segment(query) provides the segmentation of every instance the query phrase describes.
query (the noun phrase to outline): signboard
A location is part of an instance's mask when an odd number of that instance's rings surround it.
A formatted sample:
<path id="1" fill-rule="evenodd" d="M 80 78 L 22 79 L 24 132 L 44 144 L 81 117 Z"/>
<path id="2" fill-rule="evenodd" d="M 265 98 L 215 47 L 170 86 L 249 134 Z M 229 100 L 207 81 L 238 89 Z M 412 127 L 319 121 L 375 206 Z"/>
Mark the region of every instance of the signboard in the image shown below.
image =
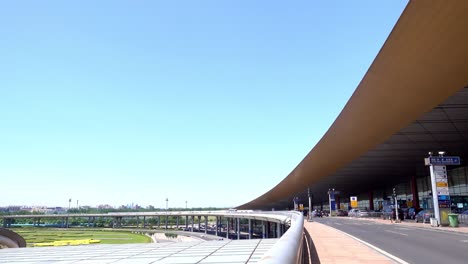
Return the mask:
<path id="1" fill-rule="evenodd" d="M 450 208 L 450 201 L 443 201 L 439 200 L 439 208 Z"/>
<path id="2" fill-rule="evenodd" d="M 330 207 L 330 211 L 332 211 L 336 210 L 335 199 L 335 194 L 334 190 L 330 190 L 332 191 L 329 191 Z"/>
<path id="3" fill-rule="evenodd" d="M 353 208 L 357 208 L 358 206 L 357 198 L 356 196 L 352 196 L 351 198 L 350 196 L 351 206 Z"/>
<path id="4" fill-rule="evenodd" d="M 299 204 L 299 211 L 303 211 L 304 209 L 304 205 L 303 204 Z"/>
<path id="5" fill-rule="evenodd" d="M 439 201 L 444 200 L 450 200 L 450 196 L 446 195 L 439 195 L 438 198 Z"/>
<path id="6" fill-rule="evenodd" d="M 460 157 L 458 156 L 444 156 L 440 157 L 431 157 L 427 158 L 426 163 L 426 165 L 460 165 Z"/>
<path id="7" fill-rule="evenodd" d="M 447 196 L 449 195 L 449 190 L 448 186 L 447 173 L 446 166 L 433 166 L 433 171 L 435 176 L 436 186 L 437 195 L 442 196 L 440 195 Z"/>

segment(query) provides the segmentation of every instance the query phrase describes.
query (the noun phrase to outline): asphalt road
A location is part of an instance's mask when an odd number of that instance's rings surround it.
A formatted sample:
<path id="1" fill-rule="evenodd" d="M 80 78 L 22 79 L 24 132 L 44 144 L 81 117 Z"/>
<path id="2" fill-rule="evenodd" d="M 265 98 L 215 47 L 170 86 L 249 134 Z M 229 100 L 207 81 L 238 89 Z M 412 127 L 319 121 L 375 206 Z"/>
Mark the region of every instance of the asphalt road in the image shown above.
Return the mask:
<path id="1" fill-rule="evenodd" d="M 434 230 L 423 228 L 383 224 L 370 221 L 326 217 L 328 218 L 314 218 L 314 221 L 327 225 L 347 233 L 387 252 L 409 263 L 420 264 L 468 264 L 468 234 Z"/>

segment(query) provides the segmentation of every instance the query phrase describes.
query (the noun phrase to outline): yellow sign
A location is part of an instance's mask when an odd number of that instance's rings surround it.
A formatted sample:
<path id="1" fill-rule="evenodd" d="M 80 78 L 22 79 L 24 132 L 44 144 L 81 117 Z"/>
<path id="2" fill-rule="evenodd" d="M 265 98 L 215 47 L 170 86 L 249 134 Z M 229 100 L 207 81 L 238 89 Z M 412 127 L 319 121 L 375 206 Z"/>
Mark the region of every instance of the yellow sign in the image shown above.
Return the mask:
<path id="1" fill-rule="evenodd" d="M 357 208 L 358 206 L 357 198 L 356 196 L 352 196 L 351 198 L 350 196 L 351 206 L 353 208 Z"/>
<path id="2" fill-rule="evenodd" d="M 448 183 L 446 182 L 436 182 L 436 186 L 439 187 L 448 187 Z"/>
<path id="3" fill-rule="evenodd" d="M 299 211 L 303 211 L 304 209 L 304 205 L 303 204 L 299 204 Z"/>

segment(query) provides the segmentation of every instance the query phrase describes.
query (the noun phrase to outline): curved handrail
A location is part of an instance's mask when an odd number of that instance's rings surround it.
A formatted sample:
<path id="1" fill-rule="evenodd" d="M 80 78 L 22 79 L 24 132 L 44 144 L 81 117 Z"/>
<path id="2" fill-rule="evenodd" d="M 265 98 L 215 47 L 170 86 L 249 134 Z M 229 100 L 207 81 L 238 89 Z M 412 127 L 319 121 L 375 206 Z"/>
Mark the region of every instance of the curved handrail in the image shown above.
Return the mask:
<path id="1" fill-rule="evenodd" d="M 282 235 L 279 241 L 275 243 L 271 249 L 264 254 L 259 263 L 263 264 L 267 264 L 273 263 L 277 264 L 292 263 L 302 263 L 302 252 L 303 234 L 304 218 L 302 212 L 290 211 L 291 221 L 291 225 L 287 232 Z"/>

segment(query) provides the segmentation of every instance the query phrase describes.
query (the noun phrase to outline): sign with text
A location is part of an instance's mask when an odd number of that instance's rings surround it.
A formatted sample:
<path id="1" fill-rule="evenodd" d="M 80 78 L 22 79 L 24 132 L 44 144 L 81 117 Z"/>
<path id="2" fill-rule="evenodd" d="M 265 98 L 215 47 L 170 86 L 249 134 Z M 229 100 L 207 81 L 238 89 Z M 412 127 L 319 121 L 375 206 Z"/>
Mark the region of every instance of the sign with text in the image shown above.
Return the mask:
<path id="1" fill-rule="evenodd" d="M 426 165 L 459 165 L 461 164 L 459 156 L 444 156 L 440 157 L 431 157 L 427 158 L 426 163 Z"/>
<path id="2" fill-rule="evenodd" d="M 353 197 L 350 197 L 351 206 L 352 208 L 356 208 L 358 207 L 358 203 L 357 198 L 356 196 L 351 196 Z"/>
<path id="3" fill-rule="evenodd" d="M 448 183 L 446 166 L 442 166 L 436 165 L 438 166 L 433 166 L 433 171 L 435 176 L 436 184 L 436 190 L 438 195 L 449 195 L 449 190 Z"/>

